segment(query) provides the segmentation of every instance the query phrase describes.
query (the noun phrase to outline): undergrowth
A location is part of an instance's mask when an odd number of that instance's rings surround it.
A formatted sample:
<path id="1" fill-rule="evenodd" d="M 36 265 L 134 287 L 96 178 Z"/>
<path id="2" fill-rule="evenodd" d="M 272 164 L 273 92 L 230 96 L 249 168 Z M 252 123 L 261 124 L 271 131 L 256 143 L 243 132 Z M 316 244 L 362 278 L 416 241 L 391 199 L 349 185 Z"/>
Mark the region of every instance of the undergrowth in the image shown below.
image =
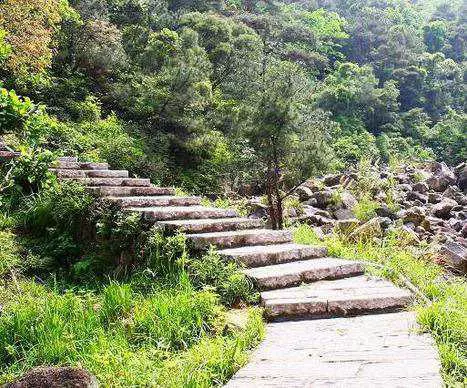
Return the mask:
<path id="1" fill-rule="evenodd" d="M 320 241 L 310 226 L 302 225 L 295 229 L 294 235 L 296 243 L 311 244 L 324 244 L 329 250 L 328 255 L 333 256 L 362 260 L 378 265 L 366 267 L 372 275 L 385 277 L 402 286 L 406 286 L 406 280 L 416 287 L 424 297 L 417 298 L 413 308 L 416 310 L 421 329 L 430 332 L 436 340 L 441 358 L 444 380 L 448 386 L 460 386 L 467 383 L 467 285 L 465 278 L 450 276 L 443 271 L 442 267 L 434 263 L 430 254 L 430 246 L 414 248 L 403 234 L 396 232 L 390 234 L 382 240 L 363 240 L 356 242 L 350 242 L 342 235 L 334 234 Z"/>

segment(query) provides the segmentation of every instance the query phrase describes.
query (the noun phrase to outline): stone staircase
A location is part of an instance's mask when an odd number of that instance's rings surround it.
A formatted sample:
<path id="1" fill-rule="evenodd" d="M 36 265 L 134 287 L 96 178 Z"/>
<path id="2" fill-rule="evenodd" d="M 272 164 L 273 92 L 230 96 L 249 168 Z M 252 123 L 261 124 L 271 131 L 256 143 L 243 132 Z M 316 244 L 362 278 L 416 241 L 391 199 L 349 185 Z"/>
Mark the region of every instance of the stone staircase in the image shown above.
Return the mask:
<path id="1" fill-rule="evenodd" d="M 63 180 L 76 180 L 86 185 L 91 192 L 115 202 L 128 211 L 140 213 L 143 218 L 172 232 L 180 231 L 186 234 L 193 250 L 206 250 L 211 244 L 216 247 L 223 258 L 243 263 L 247 274 L 261 291 L 261 304 L 269 321 L 277 321 L 268 324 L 266 337 L 252 356 L 249 363 L 228 382 L 227 388 L 281 387 L 442 387 L 439 358 L 432 338 L 428 334 L 418 335 L 415 313 L 401 311 L 411 300 L 410 292 L 396 287 L 390 282 L 365 276 L 363 263 L 328 257 L 326 248 L 295 244 L 289 231 L 269 230 L 263 220 L 240 217 L 234 210 L 202 206 L 201 198 L 193 196 L 177 196 L 172 188 L 153 186 L 148 179 L 131 178 L 126 170 L 110 170 L 106 163 L 78 162 L 76 158 L 61 158 L 53 170 Z M 0 148 L 0 156 L 9 159 L 18 155 L 10 150 Z"/>
<path id="2" fill-rule="evenodd" d="M 240 217 L 234 210 L 201 205 L 201 198 L 194 196 L 176 196 L 172 188 L 153 186 L 149 179 L 131 178 L 126 170 L 110 170 L 107 163 L 78 162 L 76 158 L 61 158 L 53 170 L 60 179 L 79 181 L 94 193 L 118 204 L 127 211 L 139 213 L 147 221 L 164 228 L 168 233 L 184 232 L 193 251 L 207 250 L 211 245 L 216 247 L 223 258 L 240 262 L 245 266 L 245 272 L 255 283 L 261 292 L 261 302 L 268 320 L 282 320 L 344 316 L 395 311 L 402 309 L 409 303 L 411 296 L 409 292 L 398 288 L 386 281 L 365 276 L 363 264 L 359 262 L 327 257 L 326 248 L 294 244 L 290 230 L 275 231 L 267 228 L 264 220 Z"/>

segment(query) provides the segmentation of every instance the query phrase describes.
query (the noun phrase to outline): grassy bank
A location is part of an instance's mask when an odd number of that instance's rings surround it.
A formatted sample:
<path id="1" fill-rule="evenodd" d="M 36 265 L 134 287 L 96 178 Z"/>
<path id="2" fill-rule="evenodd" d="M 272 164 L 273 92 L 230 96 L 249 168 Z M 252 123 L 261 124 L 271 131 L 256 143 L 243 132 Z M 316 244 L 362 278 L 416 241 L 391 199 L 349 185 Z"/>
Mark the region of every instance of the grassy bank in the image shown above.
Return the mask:
<path id="1" fill-rule="evenodd" d="M 392 234 L 379 241 L 368 241 L 350 242 L 343 236 L 335 234 L 320 242 L 310 226 L 302 225 L 295 229 L 295 242 L 307 244 L 321 244 L 327 246 L 330 256 L 352 258 L 369 262 L 368 270 L 371 274 L 388 278 L 402 286 L 412 285 L 420 293 L 413 307 L 417 312 L 418 319 L 422 329 L 431 333 L 437 342 L 442 363 L 444 380 L 448 386 L 462 386 L 467 383 L 467 281 L 463 278 L 450 276 L 438 265 L 433 263 L 429 246 L 415 248 L 410 243 L 409 237 L 398 233 Z"/>
<path id="2" fill-rule="evenodd" d="M 0 213 L 5 221 L 0 228 L 0 386 L 15 379 L 34 367 L 43 365 L 83 367 L 95 375 L 102 387 L 156 386 L 161 387 L 205 387 L 222 385 L 247 361 L 248 353 L 263 337 L 264 327 L 260 308 L 243 309 L 241 324 L 231 322 L 228 312 L 231 307 L 244 306 L 256 300 L 257 296 L 251 284 L 235 263 L 225 264 L 214 251 L 196 257 L 188 255 L 184 235 L 166 236 L 156 229 L 148 229 L 137 218 L 88 196 L 81 187 L 51 184 L 40 192 L 17 200 L 13 194 L 0 197 L 5 210 Z"/>
<path id="3" fill-rule="evenodd" d="M 218 295 L 211 290 L 195 288 L 187 274 L 183 273 L 177 282 L 164 283 L 147 272 L 138 273 L 123 281 L 108 281 L 92 287 L 74 286 L 52 278 L 41 284 L 20 275 L 15 277 L 14 270 L 2 277 L 0 291 L 0 304 L 2 308 L 0 319 L 0 385 L 9 381 L 38 365 L 68 365 L 84 367 L 94 374 L 103 386 L 153 386 L 174 387 L 187 386 L 206 387 L 225 382 L 247 359 L 247 352 L 262 339 L 264 327 L 259 309 L 248 309 L 246 324 L 240 328 L 229 324 L 226 318 L 226 308 L 220 303 Z M 0 260 L 10 260 L 12 244 L 0 246 Z"/>

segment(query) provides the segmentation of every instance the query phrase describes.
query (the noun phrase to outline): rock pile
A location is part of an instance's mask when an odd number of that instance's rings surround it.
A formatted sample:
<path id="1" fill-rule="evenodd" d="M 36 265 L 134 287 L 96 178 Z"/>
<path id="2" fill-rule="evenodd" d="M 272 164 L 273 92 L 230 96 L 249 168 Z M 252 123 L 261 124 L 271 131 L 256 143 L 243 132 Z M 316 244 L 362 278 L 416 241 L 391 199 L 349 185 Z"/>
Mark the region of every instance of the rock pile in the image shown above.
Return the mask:
<path id="1" fill-rule="evenodd" d="M 356 170 L 340 174 L 327 175 L 317 179 L 311 179 L 298 188 L 295 195 L 301 204 L 298 215 L 295 209 L 288 213 L 291 218 L 313 225 L 318 237 L 334 231 L 347 234 L 352 239 L 381 237 L 389 231 L 398 228 L 404 230 L 409 238 L 416 244 L 422 241 L 431 243 L 438 248 L 440 261 L 456 271 L 467 273 L 467 164 L 463 163 L 455 168 L 450 168 L 444 163 L 433 162 L 420 167 L 404 166 L 395 171 L 385 167 L 374 167 L 370 174 L 378 182 L 367 182 Z M 361 206 L 358 199 L 364 195 L 368 198 L 366 206 L 372 215 L 366 218 L 361 216 Z"/>

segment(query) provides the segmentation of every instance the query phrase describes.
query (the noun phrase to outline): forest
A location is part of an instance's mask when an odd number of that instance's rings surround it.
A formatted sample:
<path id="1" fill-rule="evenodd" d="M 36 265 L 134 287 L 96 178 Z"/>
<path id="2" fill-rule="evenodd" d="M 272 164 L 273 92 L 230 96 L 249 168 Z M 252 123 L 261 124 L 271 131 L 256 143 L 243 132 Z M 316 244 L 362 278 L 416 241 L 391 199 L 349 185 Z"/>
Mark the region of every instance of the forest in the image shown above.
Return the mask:
<path id="1" fill-rule="evenodd" d="M 313 173 L 343 169 L 363 158 L 384 161 L 438 159 L 454 165 L 466 159 L 465 72 L 465 5 L 460 1 L 223 1 L 153 1 L 121 0 L 77 1 L 41 0 L 36 2 L 9 0 L 0 5 L 2 104 L 13 112 L 2 115 L 2 133 L 14 128 L 31 134 L 27 140 L 35 146 L 100 160 L 112 158 L 114 166 L 128 168 L 136 174 L 144 173 L 165 184 L 176 184 L 192 192 L 259 191 L 270 160 L 276 160 L 285 178 L 295 182 Z"/>
<path id="2" fill-rule="evenodd" d="M 461 387 L 467 383 L 467 142 L 466 79 L 467 3 L 459 0 L 0 0 L 0 386 L 7 388 L 95 387 L 221 387 L 247 364 L 253 350 L 267 337 L 271 312 L 262 294 L 324 282 L 354 281 L 368 275 L 399 296 L 391 299 L 394 314 L 413 314 L 421 331 L 431 338 L 438 369 L 430 385 L 439 375 L 446 387 Z M 297 281 L 272 269 L 310 258 L 326 263 L 329 279 L 304 268 Z M 430 360 L 415 355 L 396 373 L 431 368 Z M 263 267 L 272 272 L 273 283 L 262 288 L 257 276 Z M 370 318 L 389 316 L 389 307 L 377 305 Z M 396 363 L 416 348 L 399 346 Z M 322 316 L 294 316 L 293 308 L 289 319 L 310 322 Z M 243 260 L 227 255 L 245 248 Z M 389 330 L 397 320 L 372 327 Z M 353 290 L 339 288 L 339 297 L 351 295 Z M 321 338 L 310 330 L 304 342 Z M 329 345 L 340 346 L 341 333 Z M 332 373 L 347 370 L 336 363 Z M 408 379 L 401 386 L 419 386 Z"/>

